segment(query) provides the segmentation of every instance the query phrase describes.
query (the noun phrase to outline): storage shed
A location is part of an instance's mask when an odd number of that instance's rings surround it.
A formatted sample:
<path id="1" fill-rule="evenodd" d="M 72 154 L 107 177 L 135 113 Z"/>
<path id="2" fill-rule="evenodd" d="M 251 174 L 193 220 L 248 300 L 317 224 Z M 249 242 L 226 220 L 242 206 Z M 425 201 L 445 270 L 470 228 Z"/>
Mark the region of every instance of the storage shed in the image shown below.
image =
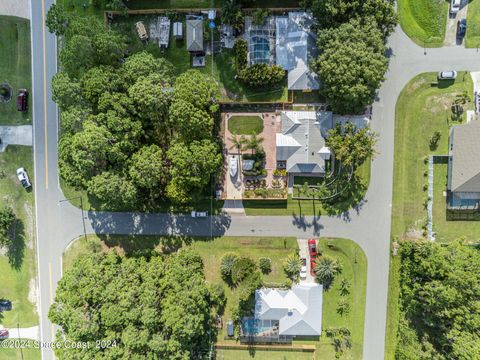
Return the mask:
<path id="1" fill-rule="evenodd" d="M 180 40 L 183 39 L 183 26 L 182 22 L 175 22 L 173 25 L 173 35 L 176 40 Z"/>

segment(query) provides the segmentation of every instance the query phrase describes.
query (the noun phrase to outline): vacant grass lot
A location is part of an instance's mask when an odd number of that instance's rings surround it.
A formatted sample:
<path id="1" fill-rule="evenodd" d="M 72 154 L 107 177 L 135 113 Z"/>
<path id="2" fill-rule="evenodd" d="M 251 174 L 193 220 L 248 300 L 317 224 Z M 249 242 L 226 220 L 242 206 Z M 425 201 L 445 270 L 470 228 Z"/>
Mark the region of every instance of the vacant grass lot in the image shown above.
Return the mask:
<path id="1" fill-rule="evenodd" d="M 322 315 L 322 331 L 330 327 L 347 327 L 351 332 L 351 336 L 352 348 L 343 355 L 340 359 L 347 359 L 356 360 L 362 358 L 364 329 L 365 310 L 366 288 L 367 259 L 361 248 L 351 240 L 336 238 L 321 238 L 319 242 L 319 247 L 326 254 L 340 260 L 343 266 L 342 273 L 337 276 L 332 286 L 328 291 L 324 292 Z M 302 340 L 294 341 L 294 343 L 307 344 L 314 344 L 317 346 L 316 359 L 335 359 L 335 352 L 329 338 L 322 334 L 319 341 L 306 341 Z M 349 295 L 343 297 L 351 307 L 350 312 L 342 316 L 337 313 L 338 302 L 343 298 L 340 294 L 340 283 L 342 278 L 347 279 L 351 285 Z"/>
<path id="2" fill-rule="evenodd" d="M 30 49 L 30 26 L 28 20 L 15 17 L 5 16 L 0 16 L 0 83 L 7 82 L 11 86 L 13 91 L 12 98 L 8 103 L 0 103 L 0 125 L 19 125 L 31 123 L 31 98 L 32 94 L 31 87 L 31 71 L 30 66 L 31 62 Z M 24 113 L 17 111 L 17 106 L 16 99 L 17 93 L 20 88 L 25 88 L 30 91 L 28 111 Z"/>
<path id="3" fill-rule="evenodd" d="M 258 116 L 239 116 L 233 115 L 228 120 L 228 130 L 233 134 L 247 135 L 256 134 L 260 134 L 263 130 L 263 120 Z"/>
<path id="4" fill-rule="evenodd" d="M 367 161 L 356 170 L 356 174 L 360 180 L 360 185 L 355 196 L 347 201 L 335 203 L 330 207 L 323 206 L 319 201 L 303 200 L 293 200 L 291 195 L 285 200 L 243 200 L 245 211 L 248 216 L 270 215 L 283 216 L 287 216 L 291 215 L 297 217 L 312 215 L 333 214 L 337 214 L 349 210 L 360 202 L 368 188 L 370 177 L 371 162 Z M 307 182 L 317 183 L 313 179 L 304 177 L 303 180 L 308 179 Z M 301 176 L 297 183 L 302 180 Z"/>
<path id="5" fill-rule="evenodd" d="M 41 358 L 41 353 L 39 349 L 0 349 L 0 360 L 40 360 Z"/>
<path id="6" fill-rule="evenodd" d="M 406 34 L 419 45 L 429 47 L 438 47 L 442 46 L 444 39 L 449 6 L 448 1 L 442 0 L 398 0 L 398 11 L 400 23 Z"/>
<path id="7" fill-rule="evenodd" d="M 312 360 L 312 352 L 276 351 L 269 351 L 253 349 L 251 350 L 242 350 L 220 349 L 216 351 L 216 360 L 253 360 L 251 359 L 259 360 Z"/>
<path id="8" fill-rule="evenodd" d="M 468 47 L 475 48 L 480 46 L 480 0 L 471 0 L 468 5 L 467 18 L 467 29 L 465 41 L 465 46 Z"/>
<path id="9" fill-rule="evenodd" d="M 473 91 L 473 85 L 469 73 L 461 72 L 455 81 L 442 82 L 437 85 L 431 85 L 436 83 L 436 73 L 421 74 L 410 81 L 400 95 L 396 106 L 394 174 L 391 235 L 394 240 L 405 238 L 413 239 L 422 237 L 422 228 L 426 220 L 426 211 L 423 204 L 427 197 L 427 193 L 422 189 L 427 182 L 425 171 L 429 170 L 423 159 L 430 154 L 446 154 L 448 150 L 448 132 L 450 126 L 460 122 L 451 120 L 451 112 L 450 107 L 456 96 L 466 91 L 471 98 Z M 398 297 L 399 263 L 397 258 L 391 258 L 388 311 L 386 339 L 386 359 L 394 359 L 396 344 L 398 313 Z M 439 131 L 441 136 L 437 149 L 432 151 L 429 147 L 429 138 L 435 131 Z M 472 103 L 468 103 L 464 108 L 469 109 L 473 107 Z M 438 237 L 442 237 L 441 229 L 437 229 Z M 456 236 L 464 234 L 463 228 Z"/>

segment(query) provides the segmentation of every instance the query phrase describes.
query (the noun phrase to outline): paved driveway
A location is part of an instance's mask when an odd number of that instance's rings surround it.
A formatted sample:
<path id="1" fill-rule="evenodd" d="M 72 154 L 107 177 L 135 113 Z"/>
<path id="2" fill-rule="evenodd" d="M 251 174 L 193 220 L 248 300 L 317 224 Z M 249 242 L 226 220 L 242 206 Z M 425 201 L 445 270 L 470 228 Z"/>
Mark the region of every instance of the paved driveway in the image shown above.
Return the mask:
<path id="1" fill-rule="evenodd" d="M 457 22 L 461 19 L 466 19 L 467 17 L 468 4 L 468 0 L 462 0 L 461 7 L 460 11 L 456 14 L 453 15 L 449 13 L 448 16 L 447 21 L 445 38 L 444 45 L 449 46 L 462 45 L 464 40 L 465 39 L 457 39 L 456 35 L 457 27 Z"/>
<path id="2" fill-rule="evenodd" d="M 1 141 L 0 148 L 0 152 L 4 152 L 8 145 L 19 145 L 32 146 L 32 125 L 26 125 L 24 126 L 0 126 L 0 137 Z"/>
<path id="3" fill-rule="evenodd" d="M 30 19 L 30 0 L 0 0 L 0 15 L 15 16 Z M 36 1 L 41 1 L 39 0 L 33 0 Z"/>

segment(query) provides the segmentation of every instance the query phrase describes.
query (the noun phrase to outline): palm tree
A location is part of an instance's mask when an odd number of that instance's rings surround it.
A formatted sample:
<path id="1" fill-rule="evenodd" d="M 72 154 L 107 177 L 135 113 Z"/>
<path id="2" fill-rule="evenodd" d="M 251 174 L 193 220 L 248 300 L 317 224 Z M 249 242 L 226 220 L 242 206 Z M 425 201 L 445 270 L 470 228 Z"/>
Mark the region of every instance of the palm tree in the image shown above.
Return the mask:
<path id="1" fill-rule="evenodd" d="M 302 263 L 300 258 L 297 253 L 293 253 L 288 256 L 285 260 L 283 265 L 284 271 L 287 276 L 295 281 L 298 277 L 301 269 Z"/>
<path id="2" fill-rule="evenodd" d="M 325 289 L 328 289 L 333 281 L 336 275 L 342 271 L 342 265 L 338 260 L 326 255 L 324 255 L 318 259 L 316 264 L 314 268 L 314 271 L 316 275 L 316 280 L 320 283 L 324 285 Z"/>
<path id="3" fill-rule="evenodd" d="M 350 292 L 350 288 L 351 284 L 350 283 L 347 279 L 343 278 L 340 284 L 340 292 L 341 296 L 345 296 L 349 294 Z"/>
<path id="4" fill-rule="evenodd" d="M 247 141 L 247 140 L 244 135 L 238 136 L 239 135 L 234 135 L 229 139 L 232 143 L 232 147 L 231 145 L 230 149 L 237 148 L 238 155 L 239 155 L 244 148 L 244 146 Z"/>
<path id="5" fill-rule="evenodd" d="M 245 145 L 245 149 L 252 150 L 252 156 L 254 153 L 254 151 L 259 151 L 264 140 L 264 138 L 260 137 L 258 137 L 256 133 L 253 133 L 249 139 L 247 140 L 246 141 Z"/>

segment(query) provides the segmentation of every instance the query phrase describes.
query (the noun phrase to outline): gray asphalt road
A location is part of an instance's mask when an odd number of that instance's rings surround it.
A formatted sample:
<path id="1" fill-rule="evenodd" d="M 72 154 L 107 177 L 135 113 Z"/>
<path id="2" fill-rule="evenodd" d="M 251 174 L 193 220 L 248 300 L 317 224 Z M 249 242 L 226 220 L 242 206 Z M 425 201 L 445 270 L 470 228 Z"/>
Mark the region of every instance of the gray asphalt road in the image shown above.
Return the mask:
<path id="1" fill-rule="evenodd" d="M 164 214 L 145 214 L 89 212 L 86 217 L 87 232 L 119 234 L 150 234 L 219 235 L 294 236 L 302 237 L 319 236 L 345 237 L 356 241 L 364 250 L 369 261 L 367 280 L 367 296 L 364 349 L 363 359 L 383 359 L 384 349 L 388 283 L 393 161 L 395 104 L 401 90 L 412 77 L 422 72 L 445 70 L 480 70 L 480 55 L 477 51 L 458 48 L 422 49 L 409 40 L 399 27 L 389 42 L 391 58 L 390 67 L 373 107 L 372 128 L 380 134 L 378 145 L 379 154 L 373 162 L 370 186 L 364 200 L 357 208 L 337 217 L 305 217 L 298 214 L 282 217 L 215 216 L 210 219 L 193 219 L 188 216 L 176 216 Z M 58 203 L 63 197 L 58 185 L 57 146 L 57 106 L 51 101 L 50 80 L 56 70 L 55 38 L 43 28 L 44 14 L 53 0 L 39 0 L 32 3 L 32 54 L 34 89 L 34 143 L 36 186 L 38 265 L 40 284 L 41 336 L 44 341 L 50 341 L 53 336 L 53 328 L 47 318 L 48 309 L 53 299 L 56 283 L 61 277 L 60 258 L 65 247 L 74 239 L 83 234 L 82 212 L 67 202 Z M 42 350 L 43 359 L 52 359 L 53 353 L 49 350 Z"/>

